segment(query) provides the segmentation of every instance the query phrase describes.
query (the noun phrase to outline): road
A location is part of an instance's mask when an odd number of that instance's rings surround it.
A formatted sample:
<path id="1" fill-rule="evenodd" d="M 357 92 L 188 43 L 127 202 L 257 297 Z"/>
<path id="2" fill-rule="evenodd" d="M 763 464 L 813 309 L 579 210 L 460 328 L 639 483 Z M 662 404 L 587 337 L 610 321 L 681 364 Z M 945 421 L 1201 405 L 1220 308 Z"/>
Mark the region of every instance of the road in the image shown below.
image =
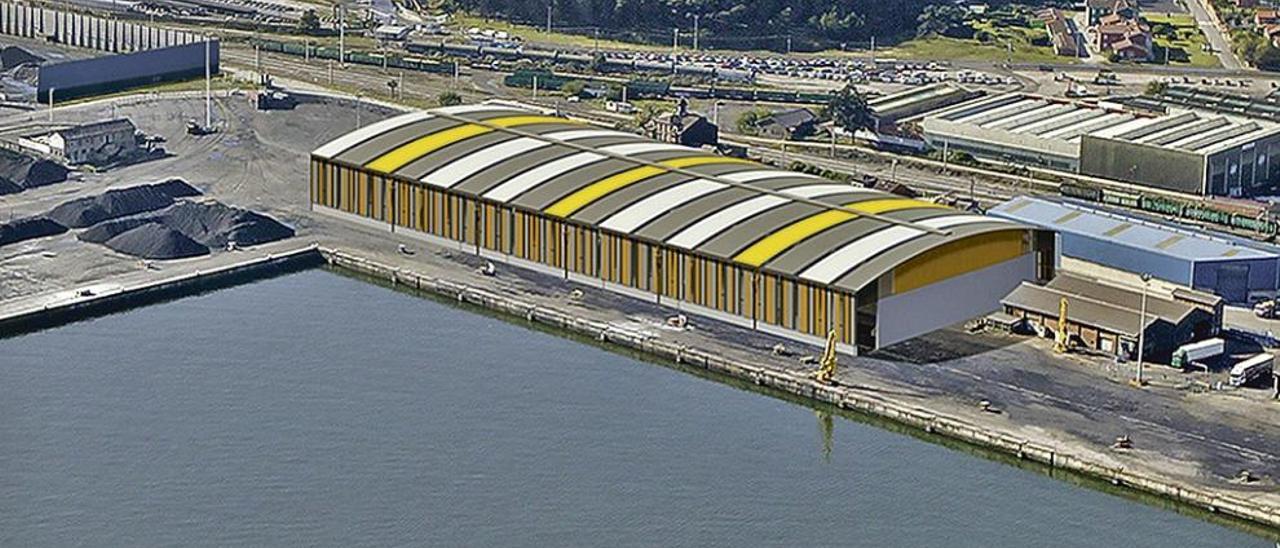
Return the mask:
<path id="1" fill-rule="evenodd" d="M 1185 3 L 1191 13 L 1196 20 L 1200 30 L 1204 33 L 1223 67 L 1227 70 L 1237 71 L 1245 68 L 1236 57 L 1229 41 L 1217 23 L 1217 20 L 1206 5 L 1209 0 L 1186 0 Z"/>

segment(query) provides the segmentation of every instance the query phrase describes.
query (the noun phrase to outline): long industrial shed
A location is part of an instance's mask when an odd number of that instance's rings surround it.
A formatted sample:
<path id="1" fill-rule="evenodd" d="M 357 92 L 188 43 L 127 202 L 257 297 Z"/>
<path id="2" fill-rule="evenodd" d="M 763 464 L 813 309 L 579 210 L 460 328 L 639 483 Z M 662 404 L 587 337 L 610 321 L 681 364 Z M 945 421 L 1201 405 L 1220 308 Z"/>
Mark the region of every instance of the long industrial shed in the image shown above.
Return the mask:
<path id="1" fill-rule="evenodd" d="M 315 208 L 416 233 L 503 262 L 541 271 L 795 339 L 816 342 L 834 329 L 843 352 L 865 352 L 998 309 L 1000 299 L 1024 280 L 1048 280 L 1054 266 L 1052 234 L 1015 223 L 685 147 L 502 104 L 480 104 L 409 113 L 356 130 L 316 149 L 311 156 L 311 199 Z"/>

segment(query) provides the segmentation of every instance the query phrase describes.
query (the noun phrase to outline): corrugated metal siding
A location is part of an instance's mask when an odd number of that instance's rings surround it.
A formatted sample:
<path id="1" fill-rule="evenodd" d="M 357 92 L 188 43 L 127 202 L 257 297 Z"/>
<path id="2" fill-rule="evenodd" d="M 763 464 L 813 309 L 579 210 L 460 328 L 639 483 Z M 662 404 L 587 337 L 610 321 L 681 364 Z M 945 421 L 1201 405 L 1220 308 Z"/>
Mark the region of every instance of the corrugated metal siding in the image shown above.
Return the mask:
<path id="1" fill-rule="evenodd" d="M 1062 233 L 1060 241 L 1062 255 L 1081 259 L 1136 273 L 1148 273 L 1157 278 L 1182 285 L 1192 286 L 1192 262 L 1185 260 L 1128 246 L 1124 246 L 1071 233 Z"/>

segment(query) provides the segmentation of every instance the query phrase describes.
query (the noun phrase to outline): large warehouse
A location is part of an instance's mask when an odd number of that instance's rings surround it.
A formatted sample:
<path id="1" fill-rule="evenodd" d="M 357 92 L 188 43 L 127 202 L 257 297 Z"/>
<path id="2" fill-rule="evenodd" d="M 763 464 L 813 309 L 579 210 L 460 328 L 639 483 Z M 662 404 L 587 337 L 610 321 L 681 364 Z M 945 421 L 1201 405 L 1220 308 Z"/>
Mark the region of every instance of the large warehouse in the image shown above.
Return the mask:
<path id="1" fill-rule="evenodd" d="M 1231 303 L 1242 303 L 1275 296 L 1280 288 L 1280 251 L 1260 243 L 1236 239 L 1108 210 L 1086 207 L 1072 202 L 1028 197 L 1018 197 L 990 209 L 990 215 L 1058 232 L 1059 241 L 1056 248 L 1065 256 L 1132 273 L 1144 273 L 1173 284 L 1216 294 Z"/>
<path id="2" fill-rule="evenodd" d="M 481 104 L 409 113 L 358 130 L 316 149 L 311 156 L 311 198 L 315 208 L 378 223 L 504 262 L 651 300 L 687 311 L 815 343 L 834 329 L 843 352 L 868 351 L 998 309 L 1001 298 L 1025 279 L 1049 279 L 1053 268 L 1052 235 L 1018 224 L 723 156 L 502 104 Z"/>
<path id="3" fill-rule="evenodd" d="M 919 123 L 926 141 L 934 148 L 967 152 L 979 158 L 1038 166 L 1182 192 L 1204 195 L 1246 196 L 1274 194 L 1280 181 L 1280 125 L 1269 121 L 1194 110 L 1170 108 L 1161 113 L 1104 103 L 1096 105 L 1018 93 L 1012 93 L 975 100 L 925 115 Z"/>

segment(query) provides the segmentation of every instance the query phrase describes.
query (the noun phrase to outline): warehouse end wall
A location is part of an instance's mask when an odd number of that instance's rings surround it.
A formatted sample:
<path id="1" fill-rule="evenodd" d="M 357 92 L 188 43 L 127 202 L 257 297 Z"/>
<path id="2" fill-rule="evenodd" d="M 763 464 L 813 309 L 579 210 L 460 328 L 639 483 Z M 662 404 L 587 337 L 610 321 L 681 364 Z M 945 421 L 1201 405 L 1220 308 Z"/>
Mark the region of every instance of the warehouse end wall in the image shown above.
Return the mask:
<path id="1" fill-rule="evenodd" d="M 1193 194 L 1206 194 L 1206 161 L 1204 156 L 1190 152 L 1154 147 L 1140 144 L 1085 135 L 1080 143 L 1080 173 L 1084 175 L 1123 181 L 1146 186 Z"/>
<path id="2" fill-rule="evenodd" d="M 1035 279 L 1036 267 L 1034 254 L 1028 253 L 983 269 L 970 272 L 910 291 L 890 296 L 879 301 L 877 315 L 877 346 L 881 348 L 984 314 L 998 310 L 1000 300 L 1025 280 Z"/>
<path id="3" fill-rule="evenodd" d="M 1199 262 L 1194 266 L 1194 280 L 1190 286 L 1195 289 L 1217 294 L 1230 304 L 1244 304 L 1254 300 L 1274 297 L 1280 286 L 1280 280 L 1276 261 L 1272 259 Z"/>

